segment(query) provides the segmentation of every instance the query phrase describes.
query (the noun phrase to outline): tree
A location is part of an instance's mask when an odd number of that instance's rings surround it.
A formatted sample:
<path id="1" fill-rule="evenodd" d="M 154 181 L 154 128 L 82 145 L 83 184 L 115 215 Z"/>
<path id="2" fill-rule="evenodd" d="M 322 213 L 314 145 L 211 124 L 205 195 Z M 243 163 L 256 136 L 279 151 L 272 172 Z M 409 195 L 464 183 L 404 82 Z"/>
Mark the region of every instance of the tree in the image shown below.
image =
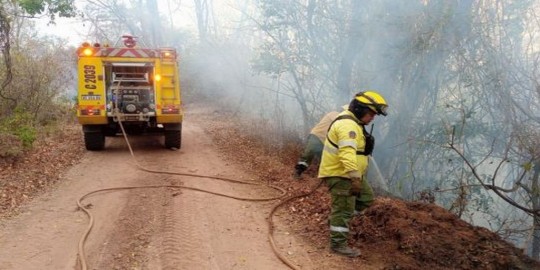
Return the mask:
<path id="1" fill-rule="evenodd" d="M 214 20 L 214 16 L 213 18 L 214 13 L 212 0 L 194 0 L 195 6 L 195 12 L 197 20 L 197 27 L 199 35 L 199 39 L 201 43 L 205 44 L 212 39 L 212 35 L 216 35 L 216 26 Z"/>
<path id="2" fill-rule="evenodd" d="M 71 0 L 58 0 L 40 1 L 18 0 L 14 1 L 0 0 L 0 48 L 3 58 L 3 63 L 5 68 L 4 72 L 4 78 L 0 87 L 0 97 L 5 101 L 9 101 L 10 105 L 6 106 L 2 111 L 7 115 L 11 114 L 12 110 L 17 106 L 17 102 L 11 95 L 7 89 L 13 78 L 11 52 L 10 53 L 11 43 L 10 39 L 12 28 L 12 22 L 15 16 L 26 16 L 33 17 L 42 14 L 49 16 L 51 22 L 54 22 L 54 20 L 57 15 L 61 17 L 71 17 L 75 15 L 76 8 Z"/>
<path id="3" fill-rule="evenodd" d="M 260 18 L 255 19 L 258 28 L 269 38 L 260 48 L 260 53 L 253 67 L 258 71 L 280 79 L 288 94 L 294 97 L 301 109 L 305 131 L 323 114 L 349 101 L 351 96 L 349 88 L 354 59 L 358 51 L 357 42 L 361 40 L 358 31 L 361 16 L 360 1 L 310 1 L 306 3 L 299 1 L 286 2 L 278 1 L 260 1 L 259 6 L 261 10 Z"/>

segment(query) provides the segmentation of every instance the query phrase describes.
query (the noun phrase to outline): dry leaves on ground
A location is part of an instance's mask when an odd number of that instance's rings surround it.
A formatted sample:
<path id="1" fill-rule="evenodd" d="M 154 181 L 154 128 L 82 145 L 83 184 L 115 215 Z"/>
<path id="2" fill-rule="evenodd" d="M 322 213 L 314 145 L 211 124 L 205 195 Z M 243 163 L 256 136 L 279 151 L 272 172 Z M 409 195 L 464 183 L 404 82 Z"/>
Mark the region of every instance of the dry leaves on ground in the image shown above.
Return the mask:
<path id="1" fill-rule="evenodd" d="M 0 160 L 0 217 L 13 215 L 18 209 L 21 204 L 27 201 L 56 184 L 62 172 L 74 164 L 78 163 L 85 151 L 82 141 L 82 133 L 79 125 L 72 124 L 66 126 L 56 134 L 48 136 L 36 141 L 33 148 L 27 151 L 16 159 L 4 160 Z"/>

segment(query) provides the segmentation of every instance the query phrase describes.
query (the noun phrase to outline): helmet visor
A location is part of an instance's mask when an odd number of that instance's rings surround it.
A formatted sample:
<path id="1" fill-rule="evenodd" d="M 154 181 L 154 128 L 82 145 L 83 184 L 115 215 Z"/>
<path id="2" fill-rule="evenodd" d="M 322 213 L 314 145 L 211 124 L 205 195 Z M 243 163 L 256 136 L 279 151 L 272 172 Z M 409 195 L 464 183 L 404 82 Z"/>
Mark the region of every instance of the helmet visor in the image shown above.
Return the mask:
<path id="1" fill-rule="evenodd" d="M 377 111 L 377 114 L 385 116 L 387 116 L 387 112 L 388 106 L 383 104 L 376 104 L 375 107 Z"/>

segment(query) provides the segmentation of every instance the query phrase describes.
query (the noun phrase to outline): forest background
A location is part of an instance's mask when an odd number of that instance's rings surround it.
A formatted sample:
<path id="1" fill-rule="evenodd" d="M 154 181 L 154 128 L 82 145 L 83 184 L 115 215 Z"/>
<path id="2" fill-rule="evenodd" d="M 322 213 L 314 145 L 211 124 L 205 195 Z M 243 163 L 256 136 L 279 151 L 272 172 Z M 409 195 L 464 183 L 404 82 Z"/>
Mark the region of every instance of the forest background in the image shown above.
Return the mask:
<path id="1" fill-rule="evenodd" d="M 259 123 L 260 129 L 247 131 L 259 134 L 279 150 L 295 140 L 300 145 L 313 124 L 325 113 L 347 103 L 355 92 L 371 89 L 381 93 L 390 105 L 388 117 L 375 120 L 374 134 L 377 140 L 372 167 L 378 169 L 389 192 L 408 200 L 421 198 L 445 207 L 466 221 L 489 229 L 526 250 L 532 258 L 540 258 L 540 41 L 540 3 L 530 0 L 513 1 L 431 0 L 400 1 L 252 0 L 135 1 L 99 0 L 74 1 L 64 0 L 37 1 L 19 0 L 0 0 L 0 158 L 14 161 L 43 136 L 56 132 L 58 121 L 73 119 L 76 90 L 76 43 L 69 39 L 43 34 L 43 21 L 60 24 L 64 16 L 80 22 L 81 32 L 71 33 L 83 41 L 115 44 L 126 32 L 138 37 L 141 47 L 174 47 L 180 52 L 181 78 L 184 100 L 203 98 L 213 101 L 217 108 L 225 108 Z"/>

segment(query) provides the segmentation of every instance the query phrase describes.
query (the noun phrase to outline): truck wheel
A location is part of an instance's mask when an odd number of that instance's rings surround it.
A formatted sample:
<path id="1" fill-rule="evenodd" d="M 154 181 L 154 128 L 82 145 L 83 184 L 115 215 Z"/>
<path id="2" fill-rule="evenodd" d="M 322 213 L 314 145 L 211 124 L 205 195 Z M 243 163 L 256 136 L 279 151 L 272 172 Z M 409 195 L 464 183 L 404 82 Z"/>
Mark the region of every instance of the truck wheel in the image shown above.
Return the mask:
<path id="1" fill-rule="evenodd" d="M 179 130 L 166 130 L 165 133 L 165 147 L 168 148 L 173 148 L 180 149 L 181 147 L 181 129 Z"/>
<path id="2" fill-rule="evenodd" d="M 101 132 L 84 132 L 84 138 L 86 150 L 95 151 L 103 150 L 105 145 L 105 137 L 103 133 Z"/>

